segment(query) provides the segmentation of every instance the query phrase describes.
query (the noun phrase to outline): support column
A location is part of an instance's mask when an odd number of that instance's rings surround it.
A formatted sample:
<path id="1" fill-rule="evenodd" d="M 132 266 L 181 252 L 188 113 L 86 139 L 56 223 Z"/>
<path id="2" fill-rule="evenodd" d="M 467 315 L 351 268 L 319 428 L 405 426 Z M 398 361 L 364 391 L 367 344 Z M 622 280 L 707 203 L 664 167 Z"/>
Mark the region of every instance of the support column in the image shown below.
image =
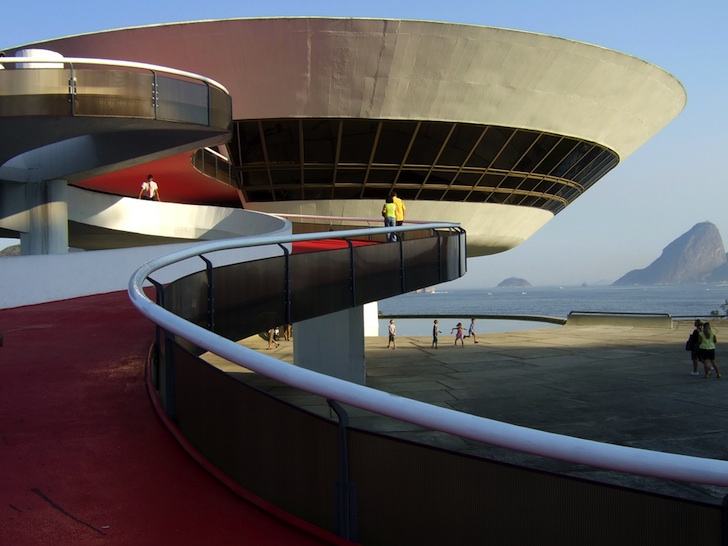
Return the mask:
<path id="1" fill-rule="evenodd" d="M 297 366 L 362 385 L 366 382 L 365 366 L 364 315 L 362 306 L 300 322 L 296 322 L 294 334 L 294 362 Z"/>
<path id="2" fill-rule="evenodd" d="M 68 221 L 67 184 L 65 180 L 27 182 L 25 194 L 29 218 L 28 232 L 21 234 L 21 254 L 26 255 L 55 254 L 64 254 L 68 252 Z"/>

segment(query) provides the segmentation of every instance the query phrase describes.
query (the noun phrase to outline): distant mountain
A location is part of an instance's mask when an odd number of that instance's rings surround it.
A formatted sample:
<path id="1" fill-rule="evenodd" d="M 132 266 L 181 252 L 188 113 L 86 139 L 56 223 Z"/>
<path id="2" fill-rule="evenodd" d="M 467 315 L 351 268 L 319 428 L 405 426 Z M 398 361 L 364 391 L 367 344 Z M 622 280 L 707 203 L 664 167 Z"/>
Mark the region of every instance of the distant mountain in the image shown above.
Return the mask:
<path id="1" fill-rule="evenodd" d="M 716 226 L 708 221 L 696 225 L 665 247 L 661 255 L 646 268 L 631 271 L 613 283 L 615 285 L 639 285 L 676 284 L 702 282 L 720 282 L 728 280 L 728 262 L 721 236 Z"/>
<path id="2" fill-rule="evenodd" d="M 0 250 L 0 257 L 7 256 L 19 256 L 20 254 L 20 245 L 12 245 Z"/>
<path id="3" fill-rule="evenodd" d="M 515 277 L 511 277 L 504 280 L 496 286 L 499 288 L 519 288 L 530 287 L 532 286 L 529 282 L 524 279 Z"/>

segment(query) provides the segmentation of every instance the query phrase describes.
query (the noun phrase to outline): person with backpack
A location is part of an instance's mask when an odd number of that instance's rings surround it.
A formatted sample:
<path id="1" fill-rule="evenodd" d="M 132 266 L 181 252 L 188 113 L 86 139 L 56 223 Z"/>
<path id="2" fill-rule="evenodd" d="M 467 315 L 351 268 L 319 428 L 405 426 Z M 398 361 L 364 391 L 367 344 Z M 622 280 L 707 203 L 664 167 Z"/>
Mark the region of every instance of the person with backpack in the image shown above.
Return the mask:
<path id="1" fill-rule="evenodd" d="M 695 328 L 691 334 L 686 344 L 686 350 L 690 350 L 693 370 L 690 374 L 692 376 L 696 376 L 700 375 L 697 369 L 698 362 L 699 336 L 699 332 L 702 327 L 703 322 L 697 318 L 694 322 Z"/>

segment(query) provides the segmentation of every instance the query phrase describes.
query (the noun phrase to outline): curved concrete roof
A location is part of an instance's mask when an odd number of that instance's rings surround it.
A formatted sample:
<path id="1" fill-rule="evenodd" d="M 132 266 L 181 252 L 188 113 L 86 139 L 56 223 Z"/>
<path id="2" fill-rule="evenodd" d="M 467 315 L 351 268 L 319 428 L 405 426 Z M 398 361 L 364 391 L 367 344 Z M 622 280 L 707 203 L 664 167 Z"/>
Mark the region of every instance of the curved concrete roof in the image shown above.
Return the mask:
<path id="1" fill-rule="evenodd" d="M 634 57 L 589 44 L 538 34 L 488 27 L 422 21 L 314 18 L 271 18 L 218 20 L 123 29 L 51 40 L 31 45 L 55 50 L 67 56 L 92 56 L 155 63 L 204 74 L 226 85 L 232 95 L 235 119 L 310 117 L 440 120 L 525 128 L 582 138 L 606 146 L 625 158 L 679 114 L 687 100 L 682 84 L 666 71 Z"/>

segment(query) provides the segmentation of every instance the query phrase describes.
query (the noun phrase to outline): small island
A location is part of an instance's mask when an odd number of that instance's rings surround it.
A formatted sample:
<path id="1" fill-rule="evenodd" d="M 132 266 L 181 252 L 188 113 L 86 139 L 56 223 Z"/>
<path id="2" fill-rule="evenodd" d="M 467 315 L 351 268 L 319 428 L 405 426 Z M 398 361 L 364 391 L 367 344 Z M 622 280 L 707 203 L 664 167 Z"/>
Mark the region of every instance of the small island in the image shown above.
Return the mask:
<path id="1" fill-rule="evenodd" d="M 511 277 L 504 280 L 496 286 L 499 288 L 522 288 L 533 287 L 527 280 L 520 278 L 515 277 Z"/>

